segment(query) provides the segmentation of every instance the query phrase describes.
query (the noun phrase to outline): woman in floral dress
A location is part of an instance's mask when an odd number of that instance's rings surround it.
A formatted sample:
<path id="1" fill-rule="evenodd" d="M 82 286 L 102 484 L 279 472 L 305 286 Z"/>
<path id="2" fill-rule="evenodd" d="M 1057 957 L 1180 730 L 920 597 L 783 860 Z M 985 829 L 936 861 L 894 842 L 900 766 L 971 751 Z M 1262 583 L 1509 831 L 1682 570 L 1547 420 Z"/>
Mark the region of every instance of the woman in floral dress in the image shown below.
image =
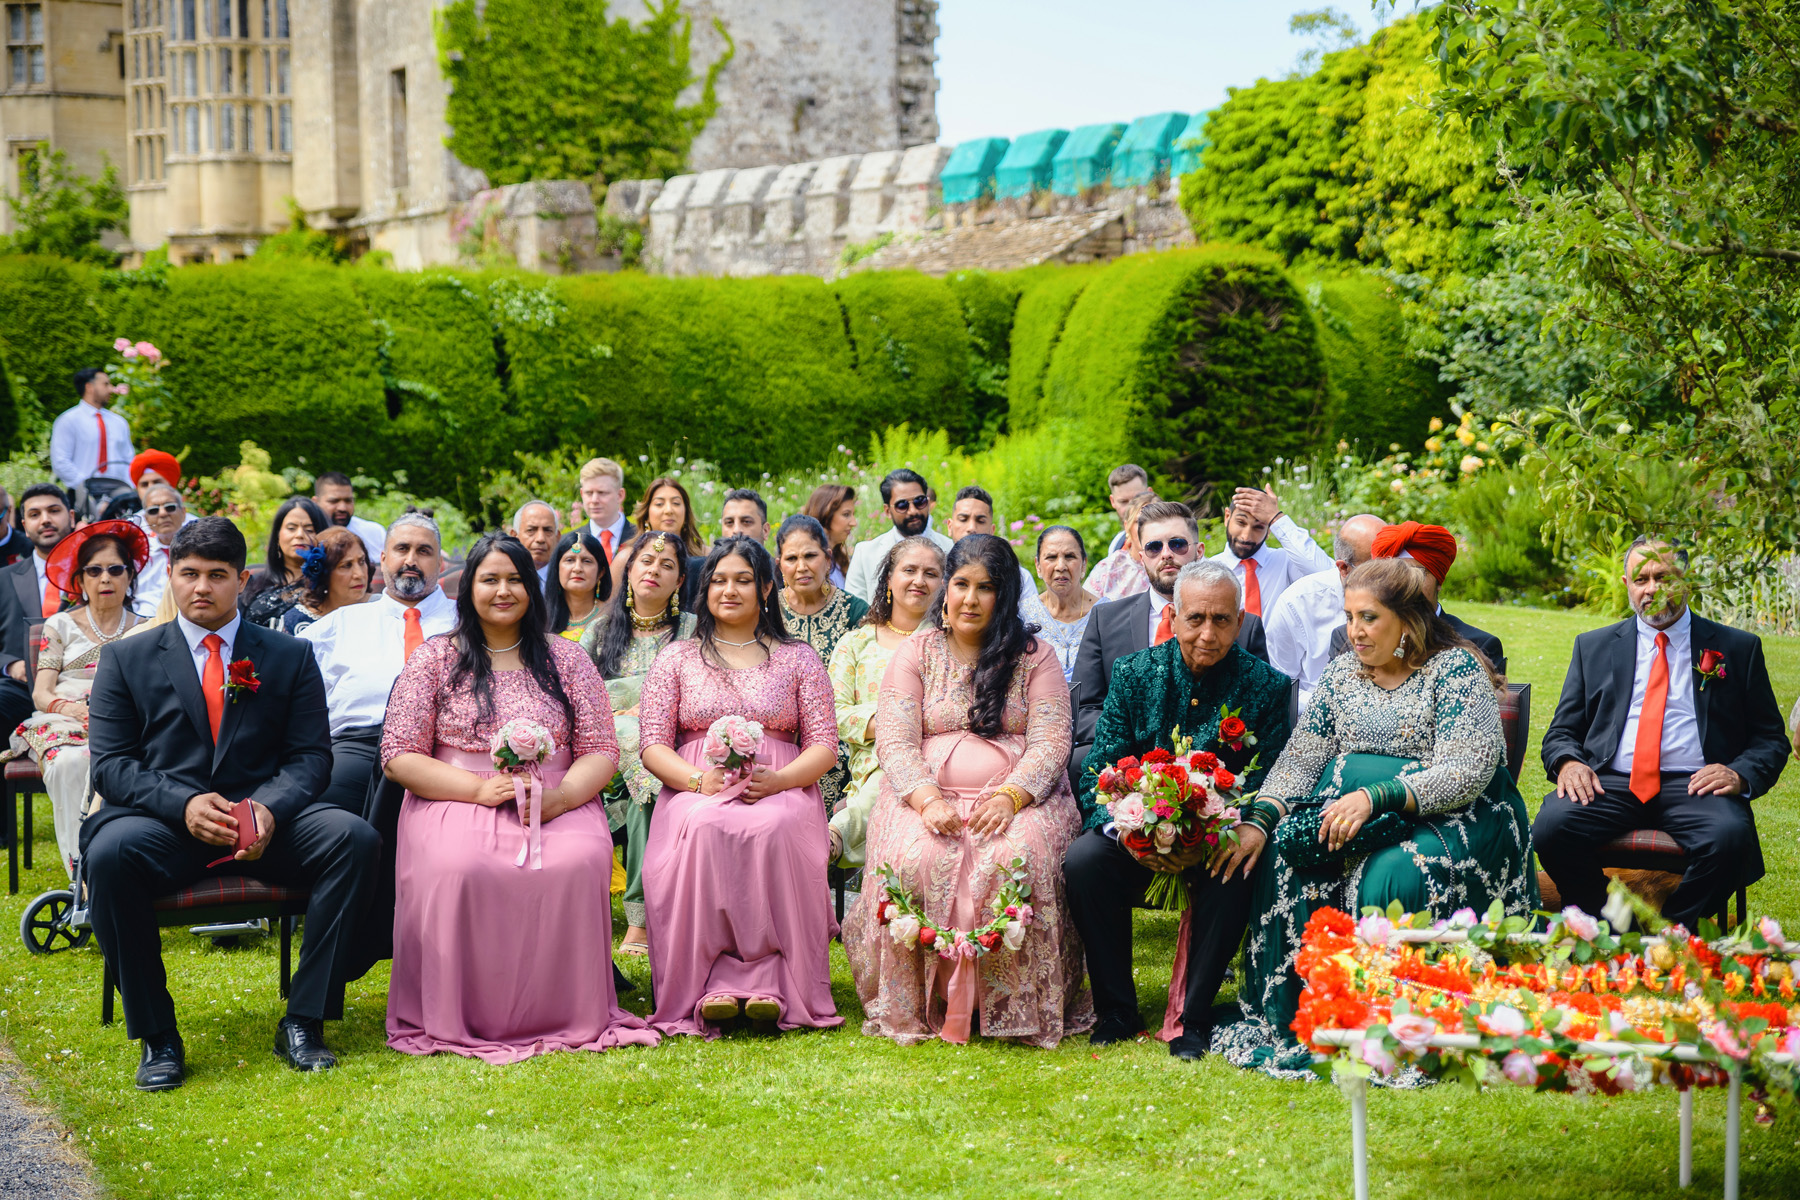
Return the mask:
<path id="1" fill-rule="evenodd" d="M 656 1002 L 651 1024 L 664 1033 L 716 1037 L 720 1026 L 742 1015 L 768 1028 L 832 1027 L 841 1024 L 830 989 L 829 942 L 836 931 L 827 888 L 827 831 L 816 782 L 837 760 L 837 737 L 829 679 L 815 651 L 787 635 L 775 594 L 775 563 L 760 543 L 741 535 L 723 539 L 706 558 L 696 590 L 702 603 L 693 640 L 675 641 L 658 656 L 644 685 L 639 715 L 643 765 L 665 784 L 654 807 L 643 872 Z M 724 716 L 740 716 L 764 726 L 763 745 L 741 791 L 722 799 L 724 771 L 703 762 L 702 745 L 712 724 Z"/>
<path id="2" fill-rule="evenodd" d="M 910 1045 L 933 1037 L 964 1042 L 978 1020 L 980 1033 L 1046 1048 L 1093 1025 L 1092 1001 L 1082 983 L 1085 960 L 1063 900 L 1061 860 L 1081 824 L 1066 774 L 1072 731 L 1071 698 L 1052 648 L 1028 635 L 1019 617 L 1020 583 L 1016 555 L 1002 538 L 971 533 L 949 551 L 946 585 L 925 625 L 897 650 L 886 672 L 875 722 L 878 758 L 885 775 L 867 834 L 869 870 L 888 864 L 928 919 L 947 929 L 967 931 L 988 923 L 994 896 L 1010 877 L 1010 863 L 1023 858 L 1034 915 L 1019 946 L 953 964 L 929 948 L 898 944 L 872 911 L 883 890 L 870 875 L 846 920 L 844 942 L 866 1015 L 862 1032 Z"/>

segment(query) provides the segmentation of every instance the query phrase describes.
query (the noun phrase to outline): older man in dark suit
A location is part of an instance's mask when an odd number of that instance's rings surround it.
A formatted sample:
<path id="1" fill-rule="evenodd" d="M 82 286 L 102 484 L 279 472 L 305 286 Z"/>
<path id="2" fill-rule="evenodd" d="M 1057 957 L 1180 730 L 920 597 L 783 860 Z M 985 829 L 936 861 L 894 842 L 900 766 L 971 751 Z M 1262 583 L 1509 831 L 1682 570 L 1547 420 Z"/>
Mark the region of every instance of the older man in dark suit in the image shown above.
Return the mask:
<path id="1" fill-rule="evenodd" d="M 1119 657 L 1162 644 L 1174 636 L 1174 586 L 1181 569 L 1204 553 L 1193 513 L 1187 506 L 1174 501 L 1156 501 L 1139 510 L 1137 533 L 1151 590 L 1093 607 L 1078 652 L 1071 685 L 1075 722 L 1070 768 L 1071 786 L 1078 790 L 1082 766 L 1094 738 L 1095 725 L 1107 698 L 1113 664 Z M 1251 655 L 1266 662 L 1268 657 L 1261 618 L 1246 613 L 1234 641 Z"/>
<path id="2" fill-rule="evenodd" d="M 312 891 L 300 959 L 276 1038 L 276 1054 L 296 1069 L 319 1070 L 336 1065 L 322 1038 L 322 1020 L 340 1018 L 354 936 L 367 907 L 380 838 L 361 817 L 317 800 L 330 779 L 331 755 L 324 684 L 308 643 L 241 621 L 235 601 L 245 578 L 245 539 L 228 519 L 204 518 L 180 529 L 171 548 L 170 584 L 179 613 L 175 622 L 104 648 L 91 695 L 90 742 L 93 786 L 108 802 L 83 824 L 82 847 L 92 889 L 94 931 L 119 980 L 129 1035 L 144 1042 L 135 1082 L 142 1091 L 169 1090 L 185 1082 L 185 1054 L 164 972 L 153 900 L 211 874 L 240 875 Z M 241 850 L 233 804 L 249 799 L 256 839 Z"/>
<path id="3" fill-rule="evenodd" d="M 1696 616 L 1686 605 L 1685 553 L 1641 536 L 1626 553 L 1624 578 L 1635 616 L 1620 623 L 1579 635 L 1558 707 L 1542 741 L 1542 761 L 1557 789 L 1543 803 L 1533 827 L 1534 848 L 1565 902 L 1595 914 L 1604 905 L 1607 883 L 1593 851 L 1624 832 L 1651 827 L 1668 833 L 1687 854 L 1683 880 L 1664 905 L 1664 915 L 1693 931 L 1701 918 L 1719 912 L 1731 892 L 1760 878 L 1765 871 L 1750 801 L 1774 788 L 1790 751 L 1758 637 Z"/>

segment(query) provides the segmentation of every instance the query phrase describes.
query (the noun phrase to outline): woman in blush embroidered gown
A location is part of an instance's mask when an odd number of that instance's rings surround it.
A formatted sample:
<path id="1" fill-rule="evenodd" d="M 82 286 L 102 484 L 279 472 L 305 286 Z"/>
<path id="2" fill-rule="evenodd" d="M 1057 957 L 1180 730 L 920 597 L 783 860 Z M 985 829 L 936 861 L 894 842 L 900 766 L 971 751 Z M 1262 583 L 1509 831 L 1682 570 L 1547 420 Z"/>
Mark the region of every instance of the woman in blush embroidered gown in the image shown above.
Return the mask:
<path id="1" fill-rule="evenodd" d="M 867 832 L 867 864 L 890 865 L 929 919 L 944 928 L 969 931 L 992 919 L 991 905 L 1015 858 L 1024 858 L 1034 915 L 1018 947 L 954 964 L 929 948 L 899 946 L 875 917 L 870 899 L 883 893 L 870 875 L 847 918 L 843 940 L 867 1016 L 862 1032 L 910 1044 L 933 1037 L 964 1043 L 977 1017 L 981 1034 L 1047 1048 L 1093 1025 L 1093 1005 L 1083 982 L 1084 956 L 1063 899 L 1062 859 L 1081 822 L 1065 773 L 1073 729 L 1069 692 L 1052 647 L 1031 635 L 1019 616 L 1021 585 L 1016 557 L 1004 539 L 972 533 L 953 546 L 946 565 L 947 582 L 925 625 L 896 650 L 883 681 L 875 723 L 877 754 L 885 776 Z"/>
<path id="2" fill-rule="evenodd" d="M 746 536 L 722 539 L 705 560 L 696 589 L 702 603 L 693 640 L 671 642 L 658 656 L 643 687 L 640 712 L 641 761 L 665 785 L 655 803 L 642 870 L 657 1004 L 650 1021 L 660 1032 L 717 1036 L 718 1026 L 741 1015 L 779 1030 L 840 1025 L 830 988 L 829 941 L 836 931 L 827 893 L 827 829 L 817 781 L 836 762 L 837 738 L 830 679 L 813 648 L 787 635 L 776 596 L 776 568 L 765 547 Z M 728 714 L 760 722 L 765 731 L 764 743 L 742 792 L 723 799 L 724 771 L 704 765 L 700 751 L 710 725 Z"/>
<path id="3" fill-rule="evenodd" d="M 656 1044 L 658 1036 L 617 1004 L 610 954 L 612 836 L 599 793 L 613 773 L 619 753 L 605 688 L 589 657 L 572 641 L 548 633 L 546 608 L 529 552 L 507 535 L 489 534 L 475 543 L 457 601 L 458 626 L 451 634 L 430 638 L 411 656 L 393 688 L 383 735 L 382 760 L 387 776 L 408 788 L 399 819 L 393 965 L 387 1019 L 389 1045 L 407 1054 L 449 1052 L 503 1064 L 551 1051 Z M 551 732 L 555 752 L 542 768 L 541 826 L 534 834 L 516 799 L 513 778 L 496 772 L 489 753 L 493 733 L 514 718 L 534 721 Z"/>

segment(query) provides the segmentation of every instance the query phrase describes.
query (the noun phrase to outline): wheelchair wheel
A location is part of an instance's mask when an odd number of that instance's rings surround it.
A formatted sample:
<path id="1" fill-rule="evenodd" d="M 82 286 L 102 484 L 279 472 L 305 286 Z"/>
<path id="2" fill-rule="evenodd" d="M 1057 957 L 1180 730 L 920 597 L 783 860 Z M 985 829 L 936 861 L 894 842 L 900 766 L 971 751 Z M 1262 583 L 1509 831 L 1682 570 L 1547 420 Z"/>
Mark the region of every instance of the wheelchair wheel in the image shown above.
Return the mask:
<path id="1" fill-rule="evenodd" d="M 52 890 L 34 899 L 23 914 L 20 923 L 20 934 L 28 950 L 36 954 L 47 954 L 83 947 L 91 937 L 91 929 L 71 929 L 69 919 L 74 900 L 73 892 L 66 890 Z"/>

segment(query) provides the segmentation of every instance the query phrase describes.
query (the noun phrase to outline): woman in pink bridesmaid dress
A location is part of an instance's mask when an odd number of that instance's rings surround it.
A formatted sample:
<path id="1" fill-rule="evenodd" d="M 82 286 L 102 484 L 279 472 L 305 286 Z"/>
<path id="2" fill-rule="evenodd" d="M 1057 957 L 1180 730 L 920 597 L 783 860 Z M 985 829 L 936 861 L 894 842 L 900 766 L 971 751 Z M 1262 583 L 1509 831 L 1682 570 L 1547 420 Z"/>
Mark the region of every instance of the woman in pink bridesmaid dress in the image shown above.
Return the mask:
<path id="1" fill-rule="evenodd" d="M 610 952 L 612 837 L 598 794 L 615 770 L 618 752 L 606 690 L 590 658 L 575 643 L 548 633 L 546 609 L 530 554 L 510 536 L 486 535 L 469 554 L 454 632 L 429 639 L 411 654 L 390 695 L 381 757 L 388 777 L 408 788 L 398 822 L 393 962 L 387 1021 L 389 1045 L 407 1054 L 449 1052 L 503 1064 L 550 1051 L 656 1044 L 659 1036 L 617 1005 Z M 512 778 L 494 771 L 490 739 L 507 721 L 521 718 L 539 723 L 552 734 L 554 754 L 542 767 L 541 822 L 535 834 L 517 802 Z"/>
<path id="2" fill-rule="evenodd" d="M 1003 538 L 969 534 L 950 551 L 945 584 L 925 621 L 895 653 L 883 679 L 875 722 L 877 755 L 885 777 L 867 827 L 865 880 L 859 899 L 847 914 L 842 937 L 866 1015 L 862 1032 L 911 1044 L 934 1037 L 961 1044 L 973 1032 L 1047 1048 L 1092 1026 L 1094 1014 L 1084 979 L 1083 951 L 1063 900 L 1062 859 L 1081 822 L 1066 778 L 1073 723 L 1068 689 L 1051 643 L 1031 636 L 1019 615 L 1021 584 L 1016 556 Z M 889 864 L 929 920 L 949 930 L 970 931 L 991 921 L 994 899 L 1015 859 L 1023 859 L 1033 916 L 1016 947 L 954 962 L 925 946 L 901 946 L 875 917 L 873 900 L 886 897 L 875 871 Z"/>
<path id="3" fill-rule="evenodd" d="M 827 885 L 828 825 L 816 782 L 836 763 L 837 736 L 832 687 L 823 664 L 810 646 L 787 636 L 775 592 L 778 582 L 773 561 L 760 542 L 739 535 L 719 542 L 700 569 L 697 590 L 702 598 L 694 638 L 672 643 L 659 654 L 644 685 L 639 707 L 642 764 L 666 784 L 656 802 L 642 867 L 656 1005 L 650 1024 L 663 1033 L 717 1036 L 720 1025 L 740 1016 L 783 1030 L 841 1025 L 830 989 L 829 942 L 836 932 Z M 712 722 L 732 714 L 762 723 L 766 734 L 748 782 L 734 795 L 720 768 L 706 768 L 700 750 Z"/>

